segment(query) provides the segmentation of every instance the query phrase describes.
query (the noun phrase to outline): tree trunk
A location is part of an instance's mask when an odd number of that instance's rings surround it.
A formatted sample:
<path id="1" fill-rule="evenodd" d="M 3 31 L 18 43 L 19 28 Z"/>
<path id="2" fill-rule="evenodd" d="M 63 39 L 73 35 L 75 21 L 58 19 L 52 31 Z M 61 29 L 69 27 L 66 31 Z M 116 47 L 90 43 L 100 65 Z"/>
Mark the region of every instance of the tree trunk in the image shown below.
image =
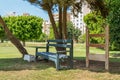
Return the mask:
<path id="1" fill-rule="evenodd" d="M 56 39 L 60 39 L 60 34 L 59 36 L 58 30 L 56 26 L 56 24 L 52 13 L 51 9 L 47 9 L 50 20 L 50 21 L 52 24 L 53 29 L 54 33 Z"/>
<path id="2" fill-rule="evenodd" d="M 67 6 L 65 5 L 63 9 L 63 39 L 67 39 Z"/>
<path id="3" fill-rule="evenodd" d="M 63 35 L 62 30 L 63 30 L 62 27 L 62 9 L 59 5 L 59 26 L 57 27 L 59 27 L 60 39 L 62 39 L 62 33 Z"/>
<path id="4" fill-rule="evenodd" d="M 5 23 L 1 17 L 0 15 L 0 23 L 2 26 L 6 34 L 9 39 L 17 48 L 22 54 L 23 57 L 26 53 L 27 55 L 28 53 L 25 48 L 24 48 L 20 42 L 10 31 Z"/>

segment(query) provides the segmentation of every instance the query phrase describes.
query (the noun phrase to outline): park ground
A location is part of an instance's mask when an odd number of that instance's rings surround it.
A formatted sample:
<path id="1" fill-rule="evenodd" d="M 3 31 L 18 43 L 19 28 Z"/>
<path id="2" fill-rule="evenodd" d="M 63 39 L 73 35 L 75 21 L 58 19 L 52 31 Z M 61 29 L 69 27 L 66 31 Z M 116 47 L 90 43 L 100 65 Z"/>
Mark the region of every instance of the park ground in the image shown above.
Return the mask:
<path id="1" fill-rule="evenodd" d="M 104 62 L 92 61 L 90 61 L 90 67 L 88 68 L 85 67 L 85 44 L 74 44 L 74 69 L 68 70 L 64 70 L 56 71 L 54 63 L 50 61 L 48 62 L 43 61 L 31 62 L 24 61 L 21 57 L 21 55 L 15 47 L 9 42 L 4 42 L 6 43 L 0 43 L 0 80 L 120 80 L 120 55 L 119 57 L 120 52 L 118 51 L 110 51 L 110 70 L 108 71 L 107 72 L 104 68 Z M 44 46 L 45 44 L 46 43 L 27 42 L 26 48 L 30 54 L 34 55 L 35 53 L 35 46 Z M 91 48 L 90 51 L 96 53 L 98 52 L 103 54 L 104 52 L 103 50 L 94 48 Z M 55 50 L 53 49 L 52 49 L 53 51 Z"/>

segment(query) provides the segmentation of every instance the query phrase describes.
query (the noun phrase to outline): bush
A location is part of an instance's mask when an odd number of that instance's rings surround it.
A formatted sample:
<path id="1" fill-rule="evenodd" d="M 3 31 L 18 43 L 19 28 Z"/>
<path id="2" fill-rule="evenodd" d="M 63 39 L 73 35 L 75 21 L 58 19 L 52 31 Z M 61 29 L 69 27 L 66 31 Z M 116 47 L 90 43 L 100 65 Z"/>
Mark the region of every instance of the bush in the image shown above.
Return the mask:
<path id="1" fill-rule="evenodd" d="M 86 34 L 82 34 L 84 35 L 79 36 L 78 41 L 80 43 L 85 43 L 86 41 Z"/>

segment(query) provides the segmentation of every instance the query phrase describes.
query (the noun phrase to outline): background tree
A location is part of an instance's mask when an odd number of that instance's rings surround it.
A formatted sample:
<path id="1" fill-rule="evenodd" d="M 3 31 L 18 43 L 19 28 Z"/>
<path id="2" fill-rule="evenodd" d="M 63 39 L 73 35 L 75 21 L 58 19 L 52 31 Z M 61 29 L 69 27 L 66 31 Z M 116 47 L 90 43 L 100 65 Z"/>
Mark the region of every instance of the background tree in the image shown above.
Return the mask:
<path id="1" fill-rule="evenodd" d="M 67 22 L 67 33 L 68 39 L 73 39 L 77 42 L 78 42 L 78 38 L 81 34 L 81 32 L 79 28 L 75 28 L 75 27 L 72 22 L 68 21 L 70 22 Z"/>
<path id="2" fill-rule="evenodd" d="M 120 50 L 120 1 L 118 0 L 107 0 L 107 2 L 109 9 L 110 13 L 109 11 L 109 16 L 107 18 L 108 22 L 110 26 L 110 46 L 111 50 Z"/>
<path id="3" fill-rule="evenodd" d="M 87 25 L 87 27 L 89 30 L 91 34 L 97 34 L 104 33 L 104 29 L 105 25 L 104 27 L 105 21 L 105 19 L 101 16 L 99 12 L 96 12 L 94 11 L 90 13 L 85 16 L 84 17 L 84 21 Z M 94 37 L 90 38 L 90 42 L 93 43 L 103 43 L 104 41 L 104 39 L 100 38 L 92 38 Z"/>
<path id="4" fill-rule="evenodd" d="M 37 41 L 43 42 L 47 41 L 48 37 L 49 36 L 44 33 L 43 32 L 40 36 L 39 41 L 37 38 Z"/>
<path id="5" fill-rule="evenodd" d="M 9 17 L 4 17 L 4 19 L 7 25 L 10 29 L 13 34 L 20 40 L 22 41 L 24 46 L 25 46 L 25 41 L 28 40 L 35 40 L 39 39 L 41 34 L 42 34 L 42 25 L 43 21 L 42 18 L 41 18 L 34 16 L 11 16 Z"/>
<path id="6" fill-rule="evenodd" d="M 54 32 L 52 26 L 50 26 L 50 34 L 48 35 L 48 39 L 55 39 L 54 34 Z"/>
<path id="7" fill-rule="evenodd" d="M 12 34 L 4 21 L 0 15 L 0 23 L 6 34 L 9 39 L 15 46 L 16 48 L 17 46 L 17 48 L 22 54 L 23 57 L 25 54 L 29 54 L 28 53 L 24 47 L 22 45 L 18 39 Z"/>

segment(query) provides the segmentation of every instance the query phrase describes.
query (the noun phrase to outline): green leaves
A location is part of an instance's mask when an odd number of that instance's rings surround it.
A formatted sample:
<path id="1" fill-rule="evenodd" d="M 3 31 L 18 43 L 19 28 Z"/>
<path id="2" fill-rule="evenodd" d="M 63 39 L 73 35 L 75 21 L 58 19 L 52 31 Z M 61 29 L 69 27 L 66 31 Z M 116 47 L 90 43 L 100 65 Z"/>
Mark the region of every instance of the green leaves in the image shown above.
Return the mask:
<path id="1" fill-rule="evenodd" d="M 109 9 L 110 13 L 109 11 L 109 17 L 108 15 L 107 20 L 110 25 L 110 42 L 111 48 L 110 46 L 111 50 L 120 50 L 120 1 L 118 0 L 107 0 Z"/>
<path id="2" fill-rule="evenodd" d="M 42 32 L 42 24 L 43 20 L 41 18 L 34 16 L 11 16 L 9 17 L 4 17 L 4 19 L 7 25 L 14 35 L 19 39 L 23 41 L 37 39 L 39 39 L 40 35 Z"/>
<path id="3" fill-rule="evenodd" d="M 72 23 L 73 22 L 67 22 L 67 28 L 68 38 L 71 39 L 75 39 L 76 41 L 77 42 L 78 42 L 78 38 L 81 34 L 81 33 L 80 29 L 76 28 L 75 27 Z"/>
<path id="4" fill-rule="evenodd" d="M 105 21 L 101 15 L 99 14 L 101 13 L 92 12 L 88 14 L 84 17 L 84 21 L 87 25 L 87 26 L 89 29 L 90 34 L 99 34 L 104 32 L 104 27 L 103 29 Z M 103 43 L 104 41 L 104 39 L 100 38 L 92 38 L 90 39 L 91 43 Z"/>

